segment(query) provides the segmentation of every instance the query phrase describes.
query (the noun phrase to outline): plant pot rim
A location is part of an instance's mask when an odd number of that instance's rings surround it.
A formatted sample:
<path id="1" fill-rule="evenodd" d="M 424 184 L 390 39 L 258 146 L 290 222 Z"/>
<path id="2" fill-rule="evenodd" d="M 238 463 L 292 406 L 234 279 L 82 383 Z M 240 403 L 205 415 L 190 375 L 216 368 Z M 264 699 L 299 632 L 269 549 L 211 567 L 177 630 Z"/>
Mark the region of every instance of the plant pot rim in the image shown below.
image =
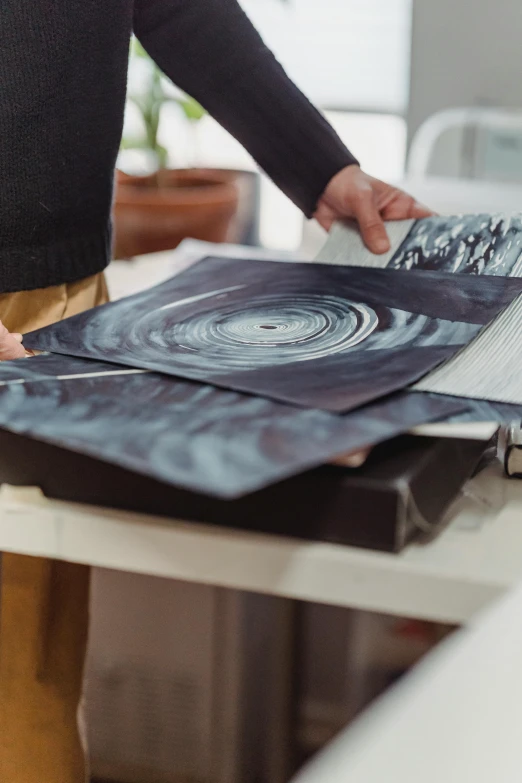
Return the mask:
<path id="1" fill-rule="evenodd" d="M 132 186 L 140 183 L 144 184 L 159 176 L 164 179 L 177 180 L 181 182 L 194 179 L 201 180 L 202 186 L 214 184 L 227 184 L 236 180 L 238 176 L 238 172 L 234 170 L 198 167 L 191 168 L 169 168 L 161 169 L 151 174 L 145 175 L 130 175 L 117 169 L 116 172 L 116 180 L 118 185 L 125 186 L 127 185 Z"/>
<path id="2" fill-rule="evenodd" d="M 217 204 L 237 201 L 238 195 L 234 173 L 227 174 L 223 171 L 199 168 L 192 169 L 166 169 L 158 172 L 165 182 L 164 187 L 160 184 L 155 187 L 153 181 L 156 175 L 134 176 L 118 171 L 117 174 L 115 206 L 122 205 L 141 205 L 145 206 L 178 205 Z M 181 187 L 175 187 L 178 181 Z M 147 187 L 148 182 L 151 186 Z"/>

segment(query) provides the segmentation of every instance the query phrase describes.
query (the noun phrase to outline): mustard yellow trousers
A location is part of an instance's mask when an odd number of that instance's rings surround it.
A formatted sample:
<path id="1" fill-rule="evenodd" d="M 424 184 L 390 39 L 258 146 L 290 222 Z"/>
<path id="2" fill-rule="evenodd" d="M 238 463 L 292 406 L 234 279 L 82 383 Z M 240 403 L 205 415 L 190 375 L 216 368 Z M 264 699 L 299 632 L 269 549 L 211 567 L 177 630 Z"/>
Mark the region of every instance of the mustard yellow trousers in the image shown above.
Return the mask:
<path id="1" fill-rule="evenodd" d="M 82 683 L 88 628 L 90 570 L 87 566 L 6 553 L 1 556 L 0 581 L 0 782 L 5 783 L 85 783 L 88 773 L 84 744 L 78 728 L 78 708 L 82 694 Z M 9 331 L 25 333 L 108 301 L 105 278 L 101 274 L 78 282 L 39 290 L 0 295 L 0 319 Z"/>

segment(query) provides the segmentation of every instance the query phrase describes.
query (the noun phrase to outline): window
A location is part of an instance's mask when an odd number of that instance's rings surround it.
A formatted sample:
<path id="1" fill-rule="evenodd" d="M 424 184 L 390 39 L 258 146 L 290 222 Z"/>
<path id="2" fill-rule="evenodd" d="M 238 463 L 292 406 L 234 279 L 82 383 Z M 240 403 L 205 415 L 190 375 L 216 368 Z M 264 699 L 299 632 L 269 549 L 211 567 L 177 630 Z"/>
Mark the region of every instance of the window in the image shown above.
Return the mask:
<path id="1" fill-rule="evenodd" d="M 239 0 L 242 6 L 291 77 L 318 106 L 325 109 L 356 110 L 403 114 L 408 102 L 412 0 Z"/>
<path id="2" fill-rule="evenodd" d="M 387 180 L 399 180 L 404 172 L 406 152 L 406 123 L 404 117 L 408 105 L 412 8 L 412 0 L 239 0 L 242 6 L 289 75 L 316 105 L 325 111 L 329 120 L 368 173 Z M 261 237 L 264 244 L 275 248 L 294 249 L 299 245 L 302 232 L 302 219 L 293 205 L 268 182 L 264 180 L 262 190 Z M 209 140 L 212 133 L 210 119 L 206 130 Z M 214 144 L 212 148 L 225 150 L 228 146 Z M 229 146 L 225 157 L 234 153 Z"/>

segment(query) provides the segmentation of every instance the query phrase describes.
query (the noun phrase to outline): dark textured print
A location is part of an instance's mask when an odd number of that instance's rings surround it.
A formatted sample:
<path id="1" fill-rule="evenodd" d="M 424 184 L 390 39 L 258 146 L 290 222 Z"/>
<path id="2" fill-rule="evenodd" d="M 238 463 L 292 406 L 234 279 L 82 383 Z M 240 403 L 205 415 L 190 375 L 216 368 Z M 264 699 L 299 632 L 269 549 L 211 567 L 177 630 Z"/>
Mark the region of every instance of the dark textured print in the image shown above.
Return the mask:
<path id="1" fill-rule="evenodd" d="M 474 215 L 443 217 L 433 217 L 417 221 L 389 264 L 389 268 L 400 269 L 419 269 L 439 271 L 448 273 L 457 272 L 477 275 L 518 276 L 522 275 L 522 217 L 519 215 L 509 216 L 480 214 Z"/>
<path id="2" fill-rule="evenodd" d="M 341 417 L 315 410 L 304 410 L 191 382 L 180 381 L 156 374 L 124 370 L 74 358 L 49 356 L 0 364 L 0 427 L 112 463 L 176 486 L 219 497 L 232 498 L 251 492 L 325 462 L 340 454 L 366 447 L 398 434 L 414 425 L 445 417 L 466 407 L 461 400 L 447 402 L 434 396 L 410 393 L 397 395 L 350 415 Z"/>
<path id="3" fill-rule="evenodd" d="M 148 291 L 90 311 L 26 336 L 28 347 L 153 370 L 306 406 L 345 412 L 413 383 L 465 344 L 522 290 L 522 280 L 464 277 L 457 287 L 453 275 L 308 264 L 214 258 L 203 260 L 189 270 Z"/>

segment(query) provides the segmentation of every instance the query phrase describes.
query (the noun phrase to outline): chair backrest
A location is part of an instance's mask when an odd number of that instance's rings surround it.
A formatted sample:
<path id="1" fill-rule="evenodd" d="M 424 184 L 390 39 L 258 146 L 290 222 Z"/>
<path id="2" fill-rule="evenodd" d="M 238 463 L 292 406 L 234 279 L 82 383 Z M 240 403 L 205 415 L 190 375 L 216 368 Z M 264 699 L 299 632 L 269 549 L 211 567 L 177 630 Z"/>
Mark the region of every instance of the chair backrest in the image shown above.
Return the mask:
<path id="1" fill-rule="evenodd" d="M 429 175 L 461 177 L 501 182 L 522 182 L 522 111 L 479 107 L 470 107 L 445 110 L 432 115 L 419 129 L 412 140 L 407 165 L 408 177 L 421 178 Z"/>

